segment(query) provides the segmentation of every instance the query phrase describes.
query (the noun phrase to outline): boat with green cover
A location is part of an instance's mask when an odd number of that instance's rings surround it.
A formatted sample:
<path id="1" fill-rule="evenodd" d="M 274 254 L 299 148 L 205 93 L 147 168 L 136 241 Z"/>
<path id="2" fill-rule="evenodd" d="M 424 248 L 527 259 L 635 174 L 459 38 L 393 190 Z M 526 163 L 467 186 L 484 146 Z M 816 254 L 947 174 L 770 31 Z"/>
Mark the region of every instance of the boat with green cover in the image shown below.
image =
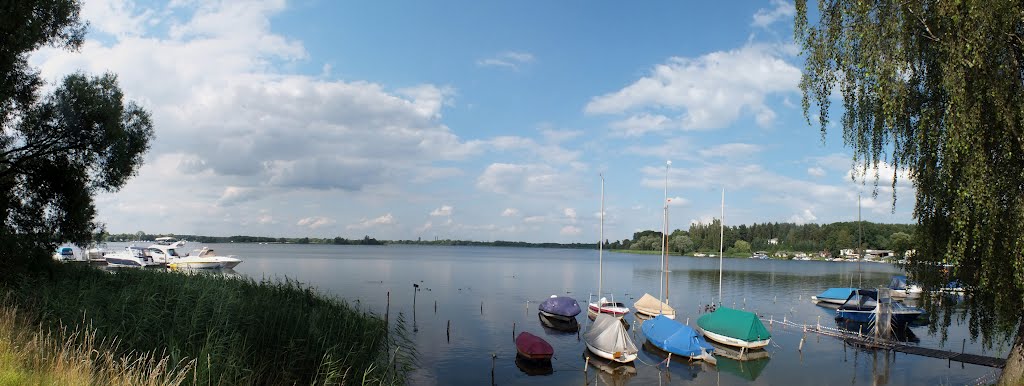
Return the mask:
<path id="1" fill-rule="evenodd" d="M 770 342 L 771 335 L 755 313 L 720 306 L 713 312 L 703 315 L 697 320 L 697 324 L 707 339 L 726 345 L 748 349 L 756 349 L 766 347 Z"/>

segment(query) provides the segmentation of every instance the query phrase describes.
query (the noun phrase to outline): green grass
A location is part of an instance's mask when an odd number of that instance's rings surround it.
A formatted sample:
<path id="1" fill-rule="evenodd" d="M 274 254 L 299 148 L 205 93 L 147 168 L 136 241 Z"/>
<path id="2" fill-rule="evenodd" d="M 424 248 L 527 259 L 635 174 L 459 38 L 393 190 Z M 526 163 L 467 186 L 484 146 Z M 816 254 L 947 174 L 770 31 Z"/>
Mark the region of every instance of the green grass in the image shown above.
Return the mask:
<path id="1" fill-rule="evenodd" d="M 87 326 L 101 340 L 118 342 L 119 353 L 144 352 L 166 357 L 169 363 L 195 362 L 186 384 L 401 384 L 415 353 L 394 348 L 409 347 L 403 340 L 401 323 L 392 335 L 385 320 L 356 309 L 343 301 L 327 297 L 294 281 L 273 282 L 205 275 L 192 275 L 152 270 L 130 270 L 111 273 L 85 267 L 59 266 L 47 277 L 21 277 L 6 284 L 11 297 L 20 306 L 35 313 L 35 322 L 53 329 L 60 325 Z"/>

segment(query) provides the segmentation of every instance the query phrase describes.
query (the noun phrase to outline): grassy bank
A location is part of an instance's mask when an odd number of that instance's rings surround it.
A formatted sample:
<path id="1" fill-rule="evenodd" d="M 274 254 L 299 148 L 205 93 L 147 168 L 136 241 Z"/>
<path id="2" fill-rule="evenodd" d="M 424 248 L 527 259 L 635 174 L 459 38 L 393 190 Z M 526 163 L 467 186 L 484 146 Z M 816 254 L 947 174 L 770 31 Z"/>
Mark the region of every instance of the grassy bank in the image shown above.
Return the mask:
<path id="1" fill-rule="evenodd" d="M 293 281 L 275 282 L 141 270 L 120 271 L 114 274 L 86 267 L 60 266 L 43 276 L 24 276 L 5 282 L 10 300 L 29 315 L 29 321 L 53 332 L 63 324 L 81 331 L 94 331 L 95 339 L 119 342 L 113 354 L 148 353 L 166 359 L 168 363 L 186 363 L 195 360 L 185 384 L 401 384 L 412 354 L 402 349 L 397 356 L 393 347 L 398 347 L 384 319 L 360 311 L 342 301 L 326 297 Z"/>
<path id="2" fill-rule="evenodd" d="M 98 341 L 94 332 L 68 329 L 48 330 L 39 329 L 27 321 L 26 317 L 13 306 L 0 306 L 0 386 L 31 385 L 138 385 L 147 386 L 180 385 L 186 380 L 195 362 L 191 361 L 170 365 L 167 358 L 159 358 L 145 354 L 117 355 L 116 343 Z"/>

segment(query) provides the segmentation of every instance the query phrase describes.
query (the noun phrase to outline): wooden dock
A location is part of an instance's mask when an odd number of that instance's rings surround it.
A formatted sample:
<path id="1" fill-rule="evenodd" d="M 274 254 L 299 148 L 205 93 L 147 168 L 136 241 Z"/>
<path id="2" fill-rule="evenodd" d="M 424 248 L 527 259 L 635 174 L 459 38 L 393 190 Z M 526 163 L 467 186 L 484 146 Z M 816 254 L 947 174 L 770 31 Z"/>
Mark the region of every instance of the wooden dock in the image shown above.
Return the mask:
<path id="1" fill-rule="evenodd" d="M 973 354 L 955 352 L 909 345 L 893 340 L 876 338 L 870 335 L 819 325 L 803 325 L 783 320 L 783 325 L 801 328 L 805 331 L 838 338 L 849 344 L 865 348 L 890 350 L 909 354 L 929 357 L 1002 369 L 1005 365 L 1006 359 Z M 778 321 L 770 321 L 774 323 L 781 323 Z"/>

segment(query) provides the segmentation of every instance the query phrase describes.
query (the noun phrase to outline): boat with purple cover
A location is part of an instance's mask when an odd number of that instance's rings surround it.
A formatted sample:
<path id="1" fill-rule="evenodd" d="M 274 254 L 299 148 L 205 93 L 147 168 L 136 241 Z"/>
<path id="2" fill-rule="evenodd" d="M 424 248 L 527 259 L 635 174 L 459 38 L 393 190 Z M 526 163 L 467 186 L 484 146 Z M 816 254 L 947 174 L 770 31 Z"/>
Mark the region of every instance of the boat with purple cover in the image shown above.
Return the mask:
<path id="1" fill-rule="evenodd" d="M 527 359 L 541 361 L 550 360 L 553 354 L 553 349 L 551 345 L 543 339 L 528 332 L 522 332 L 515 338 L 515 344 L 519 355 Z"/>
<path id="2" fill-rule="evenodd" d="M 578 303 L 574 298 L 552 295 L 539 305 L 539 309 L 545 316 L 566 321 L 573 319 L 582 311 Z"/>

